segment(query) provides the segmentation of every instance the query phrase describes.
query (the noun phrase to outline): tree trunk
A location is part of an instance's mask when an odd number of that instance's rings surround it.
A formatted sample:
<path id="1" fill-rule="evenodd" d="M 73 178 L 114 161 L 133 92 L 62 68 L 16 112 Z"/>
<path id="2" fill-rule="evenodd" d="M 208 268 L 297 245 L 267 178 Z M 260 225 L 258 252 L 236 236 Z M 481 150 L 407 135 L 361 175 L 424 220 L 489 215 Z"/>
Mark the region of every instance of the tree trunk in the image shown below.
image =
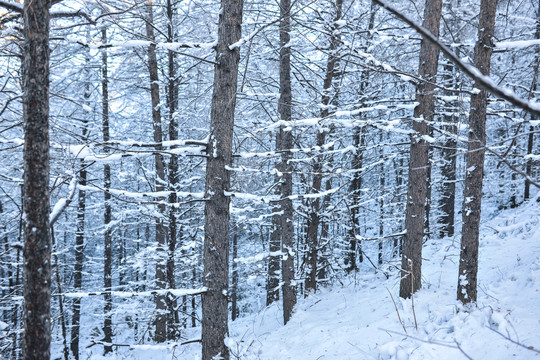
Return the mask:
<path id="1" fill-rule="evenodd" d="M 241 50 L 237 47 L 230 47 L 241 39 L 241 29 L 243 5 L 243 0 L 222 0 L 218 26 L 218 42 L 216 48 L 216 64 L 214 68 L 214 79 L 211 112 L 210 137 L 207 152 L 208 157 L 206 169 L 205 190 L 204 262 L 203 285 L 208 289 L 202 296 L 202 360 L 208 360 L 221 356 L 224 360 L 229 360 L 229 351 L 224 341 L 228 334 L 228 297 L 230 197 L 224 193 L 230 190 L 230 175 L 226 167 L 232 166 L 232 145 L 237 86 L 238 68 Z"/>
<path id="2" fill-rule="evenodd" d="M 458 282 L 457 299 L 465 304 L 477 301 L 477 281 L 478 261 L 479 229 L 481 214 L 481 207 L 486 134 L 485 129 L 488 92 L 484 89 L 472 95 L 469 120 L 468 147 L 464 196 L 462 232 Z M 474 64 L 482 74 L 489 75 L 493 42 L 497 0 L 481 0 L 478 30 L 478 38 L 474 51 Z M 476 83 L 474 87 L 481 88 Z"/>
<path id="3" fill-rule="evenodd" d="M 112 352 L 112 346 L 108 345 L 112 342 L 112 256 L 112 233 L 110 225 L 112 219 L 111 200 L 111 195 L 109 191 L 111 184 L 111 174 L 110 165 L 106 163 L 104 166 L 104 205 L 105 209 L 104 214 L 104 225 L 105 229 L 104 238 L 104 287 L 105 293 L 104 298 L 105 302 L 104 311 L 104 328 L 103 326 L 104 337 L 103 341 L 107 344 L 104 347 L 104 354 Z M 103 142 L 107 143 L 110 139 L 109 130 L 109 105 L 108 82 L 108 60 L 107 49 L 102 49 L 102 122 Z M 105 27 L 102 31 L 102 42 L 107 43 L 107 33 Z M 104 153 L 108 153 L 110 148 L 104 147 Z"/>
<path id="4" fill-rule="evenodd" d="M 275 225 L 281 228 L 281 244 L 282 260 L 281 264 L 282 274 L 283 316 L 285 325 L 290 319 L 297 300 L 296 295 L 294 256 L 294 239 L 293 206 L 291 197 L 293 189 L 292 164 L 292 152 L 282 150 L 280 163 L 278 169 L 282 174 L 280 189 L 281 193 L 281 223 Z M 292 117 L 291 63 L 291 52 L 290 47 L 286 46 L 290 41 L 291 26 L 290 22 L 291 0 L 280 0 L 280 98 L 278 106 L 278 110 L 281 120 L 291 121 Z M 290 150 L 293 145 L 292 133 L 281 126 L 279 130 L 279 148 L 283 150 Z"/>
<path id="5" fill-rule="evenodd" d="M 414 118 L 421 121 L 413 120 L 413 126 L 414 134 L 411 139 L 407 197 L 405 226 L 406 233 L 402 257 L 402 265 L 400 287 L 400 297 L 408 298 L 421 287 L 422 242 L 424 237 L 424 214 L 427 196 L 427 179 L 429 163 L 429 144 L 424 137 L 429 134 L 428 129 L 433 120 L 434 108 L 434 86 L 428 83 L 418 82 L 416 93 L 416 100 L 419 104 L 414 111 Z M 424 38 L 421 42 L 419 65 L 419 76 L 431 82 L 435 82 L 437 72 L 439 49 Z M 442 0 L 426 0 L 425 5 L 423 26 L 436 37 L 438 37 L 442 5 Z"/>
<path id="6" fill-rule="evenodd" d="M 336 96 L 331 94 L 332 85 L 335 73 L 339 65 L 339 59 L 336 53 L 341 41 L 338 31 L 337 21 L 341 19 L 342 15 L 342 0 L 336 0 L 334 5 L 335 16 L 331 33 L 329 55 L 323 87 L 322 101 L 323 109 L 321 112 L 321 118 L 325 118 L 329 116 L 330 112 L 328 108 Z M 307 258 L 307 273 L 305 283 L 306 294 L 310 291 L 315 291 L 317 287 L 316 276 L 317 272 L 318 252 L 318 232 L 320 220 L 320 198 L 316 197 L 310 204 L 310 213 L 308 219 L 307 243 L 308 247 Z M 316 156 L 313 171 L 312 193 L 317 194 L 321 192 L 324 156 L 321 154 Z M 317 135 L 317 146 L 320 148 L 325 144 L 327 131 L 320 131 Z"/>
<path id="7" fill-rule="evenodd" d="M 86 196 L 86 191 L 79 188 L 77 210 L 77 217 L 75 239 L 75 261 L 73 277 L 75 292 L 82 288 L 82 274 L 84 258 L 84 244 L 85 222 Z M 73 299 L 73 306 L 70 349 L 75 360 L 79 360 L 80 321 L 81 298 L 77 297 Z M 85 100 L 85 104 L 89 107 L 89 101 L 91 94 L 89 74 L 90 74 L 89 63 L 89 51 L 86 56 L 85 78 L 86 84 L 85 92 L 83 96 Z M 87 180 L 86 163 L 81 159 L 81 169 L 78 181 L 80 186 L 87 186 Z M 88 118 L 90 118 L 90 112 L 85 112 L 85 117 L 83 118 L 82 141 L 88 142 Z"/>
<path id="8" fill-rule="evenodd" d="M 176 55 L 174 51 L 168 50 L 168 76 L 167 99 L 169 114 L 169 140 L 172 141 L 178 140 L 178 131 L 175 117 L 178 105 L 178 84 L 176 72 Z M 170 289 L 176 288 L 175 273 L 175 255 L 177 239 L 176 206 L 170 206 L 169 211 L 169 225 L 168 248 L 167 273 L 167 282 Z M 177 300 L 172 294 L 168 294 L 167 298 L 168 312 L 168 339 L 173 340 L 178 338 L 180 334 L 178 329 L 179 323 L 178 311 L 176 311 Z M 168 200 L 169 204 L 175 204 L 177 201 L 176 187 L 178 180 L 178 155 L 171 155 L 168 166 L 168 175 L 170 196 Z M 168 35 L 167 40 L 171 43 L 175 41 L 175 37 L 173 25 L 174 17 L 174 7 L 171 0 L 167 0 Z"/>
<path id="9" fill-rule="evenodd" d="M 148 2 L 146 5 L 147 18 L 145 22 L 147 38 L 152 44 L 148 48 L 148 63 L 150 83 L 150 90 L 152 110 L 153 130 L 153 138 L 156 152 L 154 156 L 156 176 L 155 192 L 161 192 L 165 190 L 165 171 L 163 157 L 161 153 L 163 140 L 162 129 L 160 105 L 159 82 L 154 29 L 152 2 Z M 165 204 L 161 203 L 158 207 L 159 216 L 155 220 L 155 233 L 157 246 L 156 253 L 156 289 L 166 289 L 166 259 L 165 255 L 166 239 L 166 230 L 164 222 L 165 216 Z M 155 337 L 155 341 L 159 343 L 167 341 L 167 318 L 166 314 L 167 304 L 166 296 L 162 295 L 155 295 L 156 309 L 156 317 L 155 324 L 156 328 Z"/>
<path id="10" fill-rule="evenodd" d="M 51 328 L 50 317 L 51 282 L 51 246 L 49 222 L 50 205 L 49 200 L 49 30 L 49 0 L 24 1 L 24 40 L 23 93 L 24 147 L 24 257 L 23 261 L 24 271 L 24 286 L 23 290 L 24 300 L 24 359 L 49 359 L 50 355 Z"/>

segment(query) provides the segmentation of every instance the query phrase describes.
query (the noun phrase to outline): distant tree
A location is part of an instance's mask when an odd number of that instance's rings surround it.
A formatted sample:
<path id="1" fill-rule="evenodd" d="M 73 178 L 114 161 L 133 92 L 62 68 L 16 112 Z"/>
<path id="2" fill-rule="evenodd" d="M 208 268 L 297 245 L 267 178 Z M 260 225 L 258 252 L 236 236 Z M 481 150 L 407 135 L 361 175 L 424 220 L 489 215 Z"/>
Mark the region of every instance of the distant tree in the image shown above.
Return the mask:
<path id="1" fill-rule="evenodd" d="M 457 293 L 457 299 L 465 304 L 477 301 L 477 282 L 478 262 L 479 230 L 481 214 L 482 194 L 486 137 L 486 118 L 488 91 L 482 88 L 480 84 L 475 83 L 476 91 L 471 95 L 468 136 L 468 146 L 462 218 L 463 219 Z M 494 33 L 497 0 L 481 0 L 478 30 L 478 38 L 474 50 L 474 64 L 483 75 L 490 75 L 491 57 L 494 45 L 493 37 Z"/>

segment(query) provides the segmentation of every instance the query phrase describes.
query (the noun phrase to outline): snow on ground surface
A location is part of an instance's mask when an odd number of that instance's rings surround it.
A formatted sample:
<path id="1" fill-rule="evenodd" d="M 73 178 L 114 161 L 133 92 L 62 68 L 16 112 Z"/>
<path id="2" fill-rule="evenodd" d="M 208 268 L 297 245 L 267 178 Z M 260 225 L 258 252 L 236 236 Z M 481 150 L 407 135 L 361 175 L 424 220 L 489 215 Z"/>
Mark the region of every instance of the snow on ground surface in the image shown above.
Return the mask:
<path id="1" fill-rule="evenodd" d="M 423 288 L 415 294 L 413 301 L 398 298 L 399 282 L 396 270 L 389 265 L 390 279 L 365 267 L 355 275 L 342 280 L 344 284 L 326 288 L 305 299 L 300 299 L 291 321 L 283 327 L 280 306 L 274 305 L 257 314 L 238 319 L 230 324 L 231 337 L 228 341 L 233 359 L 301 360 L 336 359 L 435 359 L 439 360 L 472 359 L 540 359 L 540 224 L 540 203 L 532 202 L 515 209 L 504 211 L 493 219 L 485 221 L 481 231 L 479 273 L 478 306 L 473 309 L 466 309 L 455 300 L 459 252 L 459 237 L 430 241 L 424 246 Z M 200 344 L 190 344 L 166 349 L 151 346 L 129 350 L 121 350 L 110 358 L 125 359 L 200 359 Z M 390 292 L 395 300 L 403 326 L 399 320 Z M 90 359 L 102 359 L 94 354 Z"/>

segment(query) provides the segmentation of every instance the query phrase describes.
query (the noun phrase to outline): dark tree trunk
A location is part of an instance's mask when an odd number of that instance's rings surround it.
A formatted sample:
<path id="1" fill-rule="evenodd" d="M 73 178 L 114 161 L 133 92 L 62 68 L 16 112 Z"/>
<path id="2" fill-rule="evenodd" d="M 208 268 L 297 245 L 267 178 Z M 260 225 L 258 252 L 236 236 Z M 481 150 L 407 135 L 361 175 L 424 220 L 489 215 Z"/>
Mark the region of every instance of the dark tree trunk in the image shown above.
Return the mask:
<path id="1" fill-rule="evenodd" d="M 75 261 L 73 277 L 74 285 L 74 291 L 79 291 L 82 287 L 82 274 L 84 258 L 85 213 L 86 205 L 86 194 L 85 190 L 80 189 L 78 195 L 77 214 L 75 240 Z M 75 360 L 79 360 L 80 321 L 81 298 L 77 297 L 73 299 L 73 306 L 70 349 Z M 84 95 L 84 98 L 87 106 L 91 94 L 89 78 L 89 52 L 86 59 L 85 78 L 87 82 Z M 80 186 L 86 186 L 87 180 L 86 163 L 81 159 L 81 170 L 79 174 L 78 182 Z M 82 139 L 85 143 L 88 139 L 88 120 L 91 114 L 87 111 L 83 120 Z"/>
<path id="2" fill-rule="evenodd" d="M 319 196 L 310 203 L 310 213 L 308 218 L 307 243 L 308 247 L 307 254 L 307 271 L 305 283 L 306 294 L 317 289 L 317 272 L 319 240 L 318 233 L 319 231 L 321 203 Z M 336 53 L 341 41 L 336 23 L 342 16 L 342 0 L 336 0 L 334 5 L 335 16 L 330 39 L 330 54 L 328 59 L 323 87 L 322 103 L 324 107 L 321 113 L 321 118 L 325 118 L 329 116 L 330 112 L 328 107 L 338 94 L 332 94 L 332 85 L 335 73 L 339 65 L 339 59 Z M 322 185 L 322 176 L 324 157 L 321 153 L 320 155 L 316 156 L 313 168 L 313 181 L 311 191 L 315 194 L 320 193 Z M 325 144 L 326 140 L 327 131 L 321 131 L 317 133 L 317 146 L 320 148 Z"/>
<path id="3" fill-rule="evenodd" d="M 152 110 L 153 130 L 153 137 L 156 152 L 154 156 L 156 176 L 155 192 L 161 192 L 165 190 L 165 170 L 163 158 L 161 153 L 163 140 L 160 105 L 158 67 L 156 53 L 155 36 L 154 31 L 152 2 L 147 2 L 146 7 L 147 16 L 146 23 L 146 32 L 148 40 L 152 42 L 148 49 L 148 63 L 150 83 L 150 90 Z M 155 219 L 155 233 L 157 246 L 156 253 L 156 289 L 166 289 L 166 258 L 165 254 L 167 230 L 164 223 L 165 217 L 165 204 L 161 203 L 158 207 L 159 216 Z M 165 342 L 167 339 L 167 318 L 166 314 L 167 304 L 166 296 L 162 295 L 155 295 L 156 309 L 156 317 L 155 324 L 156 328 L 155 337 L 156 342 Z"/>
<path id="4" fill-rule="evenodd" d="M 283 316 L 285 325 L 290 320 L 296 301 L 296 287 L 294 283 L 295 276 L 294 255 L 294 239 L 293 206 L 291 197 L 293 189 L 292 164 L 292 153 L 289 151 L 283 151 L 281 155 L 281 160 L 278 169 L 283 175 L 282 176 L 280 187 L 281 193 L 281 224 L 276 224 L 276 226 L 281 227 L 282 276 Z M 280 98 L 278 106 L 278 110 L 281 120 L 291 121 L 292 117 L 291 63 L 291 51 L 289 46 L 284 46 L 290 42 L 290 33 L 291 29 L 290 18 L 291 4 L 290 0 L 280 0 Z M 291 149 L 293 145 L 292 132 L 286 131 L 282 125 L 278 134 L 280 149 L 285 150 Z"/>
<path id="5" fill-rule="evenodd" d="M 269 244 L 269 250 L 270 254 L 268 258 L 266 293 L 266 304 L 267 306 L 279 300 L 280 265 L 281 256 L 274 255 L 279 252 L 281 248 L 281 241 L 282 229 L 281 220 L 282 216 L 281 211 L 281 205 L 276 202 L 272 208 L 273 215 L 272 218 L 272 229 Z M 277 195 L 281 195 L 281 187 L 284 186 L 279 176 L 276 176 L 276 180 L 279 184 L 276 188 Z M 276 136 L 276 143 L 279 144 L 279 139 L 280 135 L 279 132 Z M 280 150 L 280 145 L 276 145 L 276 150 Z M 276 169 L 280 165 L 276 164 Z"/>
<path id="6" fill-rule="evenodd" d="M 50 205 L 49 200 L 49 30 L 49 9 L 50 1 L 42 0 L 24 1 L 24 51 L 23 76 L 24 160 L 24 251 L 23 255 L 24 281 L 24 343 L 23 350 L 25 359 L 49 359 L 50 355 L 51 328 L 50 315 L 51 283 L 51 246 L 49 222 Z"/>
<path id="7" fill-rule="evenodd" d="M 104 337 L 103 341 L 105 342 L 104 351 L 105 354 L 112 352 L 112 346 L 108 345 L 112 343 L 112 292 L 112 233 L 110 225 L 112 219 L 111 196 L 109 190 L 111 186 L 111 170 L 109 164 L 104 164 L 104 208 L 104 225 L 105 229 L 104 238 L 104 289 L 106 292 L 104 296 L 105 303 L 104 310 L 104 328 L 103 326 Z M 102 53 L 102 126 L 103 140 L 106 144 L 110 139 L 109 130 L 109 105 L 108 82 L 108 59 L 107 50 L 103 48 Z M 106 29 L 102 29 L 102 42 L 107 43 L 107 34 Z M 108 153 L 109 149 L 105 147 L 103 152 Z"/>
<path id="8" fill-rule="evenodd" d="M 485 89 L 471 95 L 471 102 L 469 122 L 468 147 L 463 212 L 462 219 L 463 219 L 458 281 L 457 299 L 464 304 L 477 301 L 477 279 L 478 263 L 479 229 L 481 214 L 481 207 L 486 134 L 485 128 L 488 93 Z M 493 49 L 493 38 L 495 22 L 497 0 L 481 0 L 478 30 L 478 38 L 474 51 L 474 63 L 483 75 L 489 75 L 490 71 L 491 56 Z M 481 87 L 477 83 L 475 87 Z"/>
<path id="9" fill-rule="evenodd" d="M 228 336 L 229 231 L 230 209 L 230 197 L 226 195 L 230 185 L 230 175 L 226 167 L 232 165 L 232 145 L 237 86 L 238 68 L 241 50 L 237 47 L 230 47 L 241 39 L 241 29 L 243 5 L 243 0 L 222 0 L 218 26 L 218 42 L 216 48 L 216 64 L 214 68 L 214 79 L 211 112 L 210 137 L 207 149 L 208 158 L 206 167 L 205 206 L 204 266 L 203 285 L 208 289 L 202 296 L 202 360 L 208 360 L 221 356 L 224 360 L 229 360 L 229 351 L 223 340 Z"/>
<path id="10" fill-rule="evenodd" d="M 176 72 L 176 55 L 174 51 L 168 51 L 168 76 L 167 99 L 169 114 L 169 140 L 172 141 L 178 140 L 178 131 L 175 117 L 178 105 L 178 84 Z M 170 206 L 169 211 L 169 225 L 168 248 L 167 273 L 167 282 L 170 289 L 176 288 L 175 273 L 175 254 L 177 242 L 176 206 Z M 177 300 L 172 294 L 168 294 L 167 298 L 168 312 L 168 339 L 173 340 L 178 338 L 180 334 L 178 329 L 179 323 L 178 311 L 176 310 Z M 177 202 L 176 187 L 178 180 L 178 155 L 171 155 L 168 166 L 169 194 L 169 204 L 173 204 Z M 175 37 L 173 25 L 174 17 L 174 6 L 171 0 L 167 0 L 168 37 L 167 38 L 170 43 L 175 42 Z"/>
<path id="11" fill-rule="evenodd" d="M 428 125 L 433 121 L 434 107 L 434 86 L 428 83 L 418 82 L 416 93 L 416 99 L 419 104 L 414 111 L 414 119 L 423 118 L 423 121 L 413 121 L 414 134 L 411 139 L 405 227 L 406 232 L 403 250 L 400 289 L 400 297 L 405 298 L 411 297 L 413 293 L 421 287 L 422 244 L 424 236 L 424 214 L 426 203 L 429 160 L 429 144 L 424 137 L 429 134 Z M 421 45 L 419 63 L 419 76 L 429 81 L 434 82 L 436 78 L 439 52 L 438 48 L 423 38 Z M 426 0 L 425 5 L 423 26 L 438 38 L 442 4 L 442 0 Z"/>

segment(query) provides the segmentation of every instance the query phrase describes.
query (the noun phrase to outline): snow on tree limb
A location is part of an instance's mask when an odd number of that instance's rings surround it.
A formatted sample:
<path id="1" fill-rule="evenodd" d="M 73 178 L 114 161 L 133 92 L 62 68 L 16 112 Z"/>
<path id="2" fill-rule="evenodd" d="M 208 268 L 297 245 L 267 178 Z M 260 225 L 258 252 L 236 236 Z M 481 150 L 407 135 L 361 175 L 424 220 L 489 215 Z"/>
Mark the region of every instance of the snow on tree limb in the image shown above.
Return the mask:
<path id="1" fill-rule="evenodd" d="M 433 43 L 444 53 L 447 58 L 455 64 L 468 76 L 474 80 L 479 85 L 480 85 L 496 96 L 503 99 L 520 108 L 536 116 L 540 116 L 540 106 L 533 102 L 522 99 L 509 89 L 499 87 L 489 76 L 485 76 L 475 67 L 460 60 L 456 54 L 447 46 L 443 44 L 432 34 L 423 27 L 407 16 L 403 14 L 385 1 L 381 0 L 372 0 L 389 11 L 397 17 L 406 23 L 423 36 L 429 41 Z"/>

